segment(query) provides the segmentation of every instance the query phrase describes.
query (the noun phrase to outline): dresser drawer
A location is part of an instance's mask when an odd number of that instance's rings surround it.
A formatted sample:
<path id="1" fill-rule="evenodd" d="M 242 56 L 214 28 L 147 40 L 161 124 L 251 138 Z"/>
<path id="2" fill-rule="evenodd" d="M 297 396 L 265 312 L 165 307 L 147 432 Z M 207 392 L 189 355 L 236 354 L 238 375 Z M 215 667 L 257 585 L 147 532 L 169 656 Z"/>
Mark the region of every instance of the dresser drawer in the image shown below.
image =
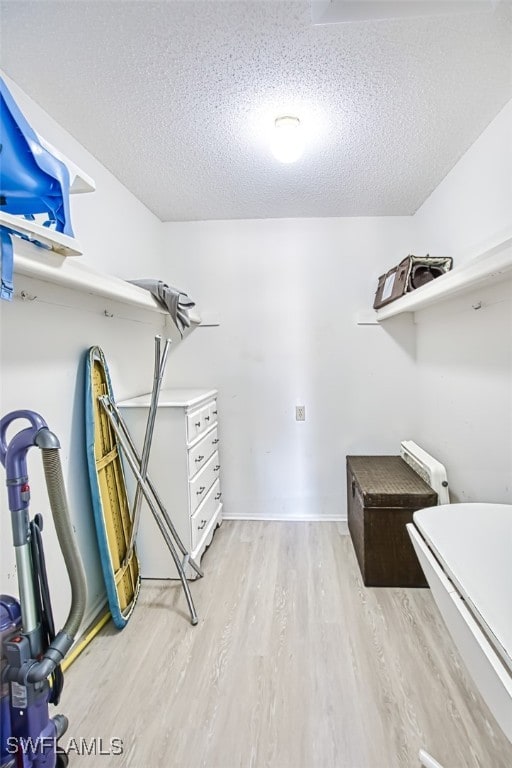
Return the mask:
<path id="1" fill-rule="evenodd" d="M 205 419 L 209 416 L 209 405 L 206 405 L 191 412 L 187 413 L 186 422 L 187 420 L 187 439 L 189 443 L 193 441 L 209 427 L 209 420 Z"/>
<path id="2" fill-rule="evenodd" d="M 210 429 L 217 421 L 217 412 L 216 401 L 212 402 L 214 403 L 209 403 L 205 408 L 205 412 L 203 415 L 203 419 L 206 430 Z"/>
<path id="3" fill-rule="evenodd" d="M 217 426 L 214 429 L 207 433 L 203 439 L 191 448 L 188 452 L 188 463 L 189 477 L 192 478 L 206 463 L 215 450 L 218 443 L 218 435 Z"/>
<path id="4" fill-rule="evenodd" d="M 220 468 L 219 457 L 219 453 L 216 451 L 207 462 L 203 468 L 199 471 L 189 483 L 190 489 L 190 513 L 192 514 L 207 495 L 209 490 L 215 481 L 219 476 Z"/>
<path id="5" fill-rule="evenodd" d="M 221 503 L 220 481 L 216 480 L 206 497 L 201 503 L 194 514 L 191 519 L 192 550 L 195 549 L 201 540 L 207 528 L 210 521 Z"/>
<path id="6" fill-rule="evenodd" d="M 215 400 L 210 403 L 208 407 L 209 409 L 209 424 L 212 425 L 217 422 L 218 418 L 218 415 L 217 400 Z"/>

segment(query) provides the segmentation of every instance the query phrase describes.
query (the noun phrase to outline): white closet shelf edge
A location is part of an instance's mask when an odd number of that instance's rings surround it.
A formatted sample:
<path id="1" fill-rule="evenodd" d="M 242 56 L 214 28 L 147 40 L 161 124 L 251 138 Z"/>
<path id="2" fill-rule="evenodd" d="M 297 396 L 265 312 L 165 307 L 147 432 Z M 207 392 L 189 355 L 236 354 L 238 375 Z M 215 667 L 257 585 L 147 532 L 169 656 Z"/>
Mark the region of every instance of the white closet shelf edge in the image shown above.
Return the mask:
<path id="1" fill-rule="evenodd" d="M 456 295 L 471 291 L 480 285 L 489 284 L 506 274 L 505 279 L 512 278 L 512 236 L 474 258 L 455 267 L 449 272 L 389 304 L 376 312 L 378 322 L 406 312 L 414 312 Z"/>
<path id="2" fill-rule="evenodd" d="M 97 271 L 75 259 L 70 260 L 51 251 L 47 251 L 24 241 L 15 244 L 14 263 L 14 275 L 22 275 L 89 294 L 102 297 L 160 313 L 166 315 L 167 311 L 159 305 L 149 292 L 142 288 L 131 284 L 120 278 Z"/>
<path id="3" fill-rule="evenodd" d="M 43 226 L 34 221 L 27 220 L 20 216 L 9 214 L 0 210 L 0 226 L 6 227 L 10 230 L 21 235 L 24 242 L 32 242 L 35 247 L 39 247 L 42 251 L 51 250 L 63 256 L 78 256 L 83 254 L 80 246 L 76 239 L 57 231 Z M 12 239 L 14 247 L 20 242 L 20 238 L 13 234 Z M 37 242 L 38 241 L 45 247 L 37 246 Z"/>

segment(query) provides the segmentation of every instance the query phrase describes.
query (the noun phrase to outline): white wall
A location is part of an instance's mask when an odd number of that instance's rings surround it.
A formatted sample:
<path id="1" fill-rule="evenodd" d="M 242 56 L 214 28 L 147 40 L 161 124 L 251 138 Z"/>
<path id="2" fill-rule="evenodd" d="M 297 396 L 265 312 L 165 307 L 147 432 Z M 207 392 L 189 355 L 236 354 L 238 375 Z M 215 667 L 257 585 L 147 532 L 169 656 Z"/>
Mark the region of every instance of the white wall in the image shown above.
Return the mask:
<path id="1" fill-rule="evenodd" d="M 445 462 L 448 471 L 453 500 L 512 502 L 512 283 L 510 278 L 497 286 L 476 290 L 468 296 L 442 304 L 417 314 L 418 409 L 419 417 L 417 441 Z M 414 216 L 416 252 L 453 255 L 455 266 L 463 262 L 470 253 L 478 253 L 484 244 L 492 244 L 512 235 L 512 103 L 510 101 Z M 483 307 L 477 311 L 472 307 L 480 302 Z"/>
<path id="2" fill-rule="evenodd" d="M 481 290 L 424 311 L 417 316 L 418 403 L 419 419 L 417 441 L 447 466 L 452 501 L 475 501 L 512 502 L 512 282 L 507 281 L 497 286 Z M 472 309 L 481 302 L 481 309 Z"/>
<path id="3" fill-rule="evenodd" d="M 414 374 L 414 349 L 410 345 L 410 328 L 398 318 L 392 334 L 377 326 L 356 326 L 356 313 L 371 305 L 379 274 L 409 251 L 411 218 L 265 220 L 164 224 L 164 252 L 161 273 L 189 291 L 204 314 L 219 313 L 219 327 L 199 328 L 170 354 L 166 385 L 214 386 L 219 389 L 223 494 L 227 516 L 310 517 L 346 517 L 345 458 L 348 453 L 398 453 L 400 439 L 412 436 L 413 413 L 408 392 Z M 306 423 L 295 422 L 295 405 L 306 405 Z"/>
<path id="4" fill-rule="evenodd" d="M 453 256 L 457 264 L 461 263 L 491 244 L 512 236 L 512 99 L 505 106 L 449 173 L 415 214 L 414 219 L 419 250 L 426 249 L 434 256 L 440 255 Z"/>
<path id="5" fill-rule="evenodd" d="M 37 410 L 61 440 L 63 466 L 72 517 L 88 576 L 88 619 L 92 618 L 105 595 L 99 564 L 90 500 L 84 448 L 84 355 L 89 346 L 100 345 L 104 350 L 110 365 L 115 393 L 118 399 L 151 389 L 153 374 L 153 337 L 162 330 L 163 316 L 15 275 L 15 290 L 18 295 L 12 303 L 1 302 L 1 415 L 17 409 Z M 96 180 L 97 192 L 72 197 L 72 221 L 76 236 L 84 249 L 84 256 L 79 258 L 101 270 L 125 277 L 151 277 L 159 251 L 160 222 L 82 147 L 12 83 L 8 81 L 14 96 L 31 125 L 51 143 L 73 159 Z M 61 627 L 68 610 L 69 590 L 49 511 L 40 457 L 36 449 L 29 453 L 29 470 L 32 489 L 32 512 L 43 512 L 51 583 L 57 623 Z M 5 488 L 0 495 L 2 530 L 2 548 L 1 591 L 17 594 Z M 35 300 L 21 301 L 19 295 L 23 289 Z M 115 317 L 105 317 L 105 308 Z M 19 430 L 27 425 L 19 421 Z"/>

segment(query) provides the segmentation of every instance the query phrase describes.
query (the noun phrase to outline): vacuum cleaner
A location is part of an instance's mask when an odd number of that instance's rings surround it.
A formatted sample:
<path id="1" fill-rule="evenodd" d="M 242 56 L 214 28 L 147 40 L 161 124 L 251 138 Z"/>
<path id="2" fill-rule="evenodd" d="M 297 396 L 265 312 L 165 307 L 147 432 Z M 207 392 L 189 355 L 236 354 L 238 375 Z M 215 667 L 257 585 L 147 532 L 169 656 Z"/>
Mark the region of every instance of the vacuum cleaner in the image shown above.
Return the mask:
<path id="1" fill-rule="evenodd" d="M 0 627 L 2 635 L 1 748 L 1 768 L 62 768 L 68 764 L 68 757 L 57 743 L 68 727 L 67 717 L 59 713 L 50 718 L 49 705 L 57 705 L 64 681 L 60 665 L 73 643 L 83 618 L 86 601 L 86 584 L 84 570 L 71 526 L 59 454 L 60 443 L 39 414 L 28 410 L 19 410 L 8 414 L 0 420 L 0 460 L 5 469 L 8 498 L 16 560 L 19 600 L 9 595 L 0 595 Z M 27 452 L 36 445 L 41 451 L 47 490 L 56 532 L 71 585 L 71 606 L 64 627 L 56 634 L 54 626 L 42 541 L 43 517 L 37 513 L 31 521 L 29 513 L 30 493 L 27 470 Z M 29 424 L 19 431 L 7 443 L 7 431 L 16 420 L 23 420 Z"/>

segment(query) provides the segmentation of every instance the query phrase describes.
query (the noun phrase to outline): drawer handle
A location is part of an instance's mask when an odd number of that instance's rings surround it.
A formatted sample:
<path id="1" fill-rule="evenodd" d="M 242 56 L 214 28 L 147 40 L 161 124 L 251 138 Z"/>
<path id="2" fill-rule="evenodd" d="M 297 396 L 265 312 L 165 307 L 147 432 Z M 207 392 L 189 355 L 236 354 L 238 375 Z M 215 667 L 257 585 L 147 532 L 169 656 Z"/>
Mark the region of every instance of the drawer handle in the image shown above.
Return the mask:
<path id="1" fill-rule="evenodd" d="M 222 494 L 222 492 L 218 492 L 215 496 L 215 500 L 219 500 L 221 498 Z"/>
<path id="2" fill-rule="evenodd" d="M 210 416 L 206 416 L 204 417 L 205 421 L 209 421 L 210 420 Z"/>
<path id="3" fill-rule="evenodd" d="M 351 484 L 352 493 L 352 497 L 355 497 L 355 481 L 356 480 L 352 479 Z"/>
<path id="4" fill-rule="evenodd" d="M 216 410 L 212 411 L 213 416 L 214 415 L 216 415 L 219 413 L 217 412 L 219 411 Z"/>
<path id="5" fill-rule="evenodd" d="M 212 440 L 212 445 L 217 445 L 215 444 L 219 443 L 219 438 L 215 438 L 217 439 Z"/>
<path id="6" fill-rule="evenodd" d="M 195 462 L 200 462 L 205 459 L 204 455 L 199 455 L 195 460 Z"/>
<path id="7" fill-rule="evenodd" d="M 213 469 L 214 472 L 216 472 L 220 470 L 220 465 L 216 465 Z"/>
<path id="8" fill-rule="evenodd" d="M 200 495 L 204 492 L 205 488 L 204 486 L 201 486 L 197 492 L 196 491 L 196 495 Z"/>
<path id="9" fill-rule="evenodd" d="M 202 530 L 205 526 L 207 522 L 207 520 L 201 520 L 201 525 L 198 526 L 198 530 Z"/>
<path id="10" fill-rule="evenodd" d="M 197 423 L 196 421 L 194 425 L 198 428 L 201 426 L 201 422 L 199 420 Z"/>

